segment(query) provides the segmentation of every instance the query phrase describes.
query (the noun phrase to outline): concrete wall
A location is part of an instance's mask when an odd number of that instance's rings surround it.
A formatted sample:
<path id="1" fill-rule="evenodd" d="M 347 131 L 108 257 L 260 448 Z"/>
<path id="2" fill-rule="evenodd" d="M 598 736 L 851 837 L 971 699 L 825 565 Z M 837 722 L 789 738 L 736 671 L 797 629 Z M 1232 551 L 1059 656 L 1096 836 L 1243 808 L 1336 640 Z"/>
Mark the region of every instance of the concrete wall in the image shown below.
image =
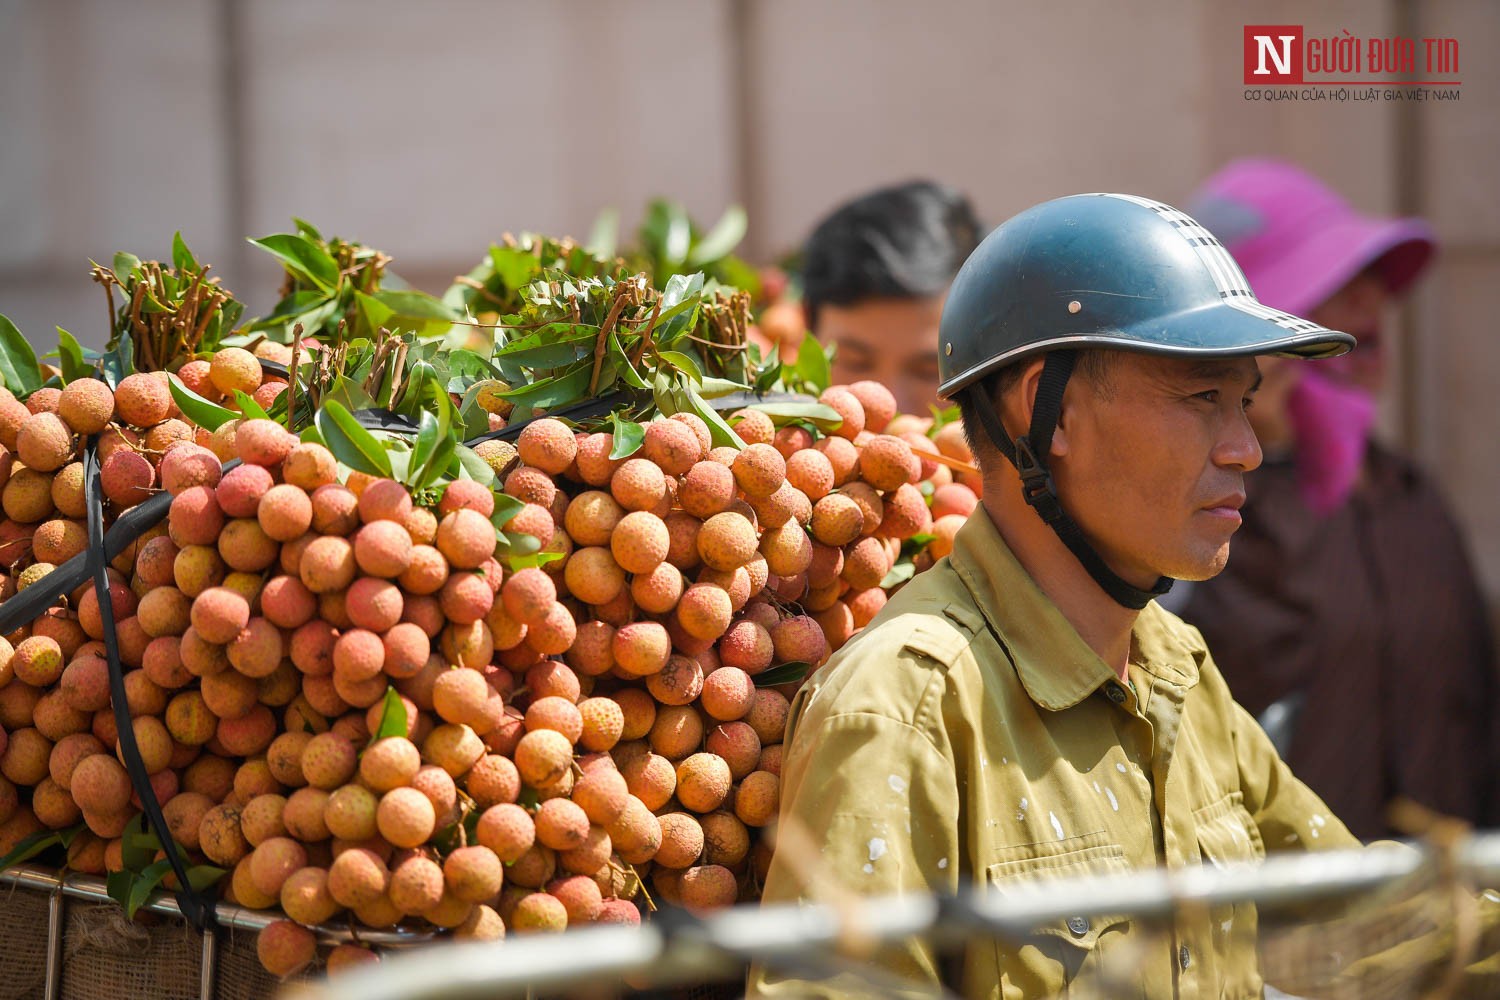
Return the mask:
<path id="1" fill-rule="evenodd" d="M 1081 190 L 1124 189 L 1175 201 L 1230 157 L 1254 152 L 1290 156 L 1329 178 L 1366 211 L 1421 211 L 1438 225 L 1446 250 L 1414 301 L 1401 334 L 1409 363 L 1385 417 L 1386 431 L 1438 467 L 1471 534 L 1490 593 L 1500 599 L 1500 436 L 1493 433 L 1500 353 L 1489 306 L 1500 272 L 1500 196 L 1493 165 L 1499 152 L 1500 6 L 1486 0 L 1333 0 L 1313 6 L 1282 0 L 1227 5 L 1201 0 L 1035 2 L 851 0 L 491 0 L 157 0 L 136 5 L 93 0 L 0 0 L 0 309 L 41 342 L 57 323 L 96 343 L 104 336 L 102 296 L 87 281 L 87 261 L 122 249 L 159 256 L 177 227 L 256 310 L 274 298 L 274 272 L 239 240 L 285 227 L 293 213 L 385 249 L 408 280 L 438 291 L 505 229 L 585 234 L 600 208 L 618 205 L 630 227 L 651 194 L 671 194 L 704 220 L 736 201 L 751 211 L 750 254 L 768 256 L 794 246 L 833 203 L 875 184 L 927 174 L 966 188 L 992 222 L 1044 198 Z M 1464 98 L 1456 104 L 1247 104 L 1239 73 L 1242 24 L 1304 22 L 1313 33 L 1449 35 L 1461 41 Z"/>

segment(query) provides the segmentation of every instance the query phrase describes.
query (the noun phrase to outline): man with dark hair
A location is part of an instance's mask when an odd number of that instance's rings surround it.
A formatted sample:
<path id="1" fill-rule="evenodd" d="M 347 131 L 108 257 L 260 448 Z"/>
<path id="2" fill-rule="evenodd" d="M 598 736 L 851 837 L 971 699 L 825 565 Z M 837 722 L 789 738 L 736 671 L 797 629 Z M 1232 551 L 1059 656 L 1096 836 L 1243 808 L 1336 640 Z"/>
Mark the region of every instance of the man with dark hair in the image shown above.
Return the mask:
<path id="1" fill-rule="evenodd" d="M 1224 569 L 1244 496 L 1244 479 L 1262 460 L 1246 411 L 1260 382 L 1256 357 L 1325 358 L 1346 353 L 1354 338 L 1259 304 L 1232 258 L 1192 219 L 1163 204 L 1131 196 L 1094 193 L 1045 202 L 1006 222 L 983 241 L 954 280 L 940 327 L 940 396 L 962 402 L 984 481 L 982 504 L 955 537 L 952 554 L 912 580 L 799 691 L 788 717 L 778 844 L 762 895 L 769 904 L 818 896 L 808 878 L 856 895 L 1007 890 L 1057 877 L 1204 864 L 1231 867 L 1260 859 L 1266 851 L 1355 847 L 1359 843 L 1322 801 L 1292 774 L 1253 719 L 1235 703 L 1200 634 L 1154 601 L 1177 579 L 1204 580 Z M 1125 977 L 1132 996 L 1262 996 L 1255 906 L 1239 902 L 1186 910 L 1157 934 L 1127 916 L 1074 915 L 1018 941 L 975 940 L 962 954 L 963 994 L 991 998 L 1060 996 Z M 928 942 L 913 940 L 882 949 L 869 967 L 753 971 L 755 996 L 931 996 L 956 979 Z"/>
<path id="2" fill-rule="evenodd" d="M 944 298 L 956 272 L 984 233 L 969 201 L 954 189 L 929 181 L 916 181 L 873 191 L 841 206 L 814 228 L 803 249 L 804 308 L 808 327 L 820 342 L 835 345 L 834 378 L 840 382 L 875 380 L 892 389 L 901 411 L 925 415 L 929 404 L 936 401 L 937 367 L 936 334 Z"/>

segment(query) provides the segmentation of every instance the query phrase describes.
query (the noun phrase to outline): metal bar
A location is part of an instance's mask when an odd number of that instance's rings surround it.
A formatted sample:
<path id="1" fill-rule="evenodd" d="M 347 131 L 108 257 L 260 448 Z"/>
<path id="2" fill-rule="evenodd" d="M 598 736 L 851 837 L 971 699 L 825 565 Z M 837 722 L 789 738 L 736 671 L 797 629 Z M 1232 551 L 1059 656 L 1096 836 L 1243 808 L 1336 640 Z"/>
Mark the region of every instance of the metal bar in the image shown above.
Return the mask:
<path id="1" fill-rule="evenodd" d="M 1437 857 L 1429 849 L 1382 845 L 1357 850 L 1274 856 L 1261 864 L 1228 869 L 1201 867 L 1062 879 L 1002 893 L 871 898 L 855 909 L 797 904 L 739 907 L 697 920 L 654 921 L 639 928 L 584 928 L 559 937 L 497 943 L 466 942 L 418 950 L 388 959 L 376 969 L 353 970 L 313 987 L 326 1000 L 416 1000 L 524 996 L 526 992 L 612 979 L 647 970 L 658 980 L 731 973 L 746 959 L 785 960 L 824 954 L 854 939 L 870 947 L 919 934 L 948 942 L 972 937 L 976 930 L 1000 936 L 1025 934 L 1038 925 L 1071 917 L 1115 912 L 1163 916 L 1185 905 L 1246 901 L 1273 906 L 1368 890 L 1434 871 Z M 1482 885 L 1500 884 L 1500 833 L 1477 836 L 1458 852 L 1459 874 Z"/>
<path id="2" fill-rule="evenodd" d="M 215 1000 L 215 992 L 218 958 L 218 937 L 216 932 L 212 930 L 203 933 L 200 957 L 200 1000 Z"/>
<path id="3" fill-rule="evenodd" d="M 99 902 L 111 902 L 104 880 L 90 875 L 70 874 L 63 878 L 43 867 L 26 863 L 0 873 L 0 884 L 41 891 L 59 891 L 65 896 Z M 257 911 L 222 903 L 215 909 L 220 927 L 258 932 L 277 920 L 285 918 L 277 911 Z M 433 940 L 434 933 L 426 931 L 389 930 L 385 931 L 360 929 L 357 939 L 363 943 L 385 948 L 410 946 Z M 182 919 L 184 915 L 173 893 L 159 892 L 141 909 Z M 356 940 L 350 927 L 322 926 L 313 929 L 324 943 L 347 943 Z"/>
<path id="4" fill-rule="evenodd" d="M 46 962 L 44 992 L 44 1000 L 58 1000 L 61 995 L 61 980 L 65 925 L 65 898 L 59 887 L 53 890 L 49 899 L 48 922 L 48 948 Z"/>

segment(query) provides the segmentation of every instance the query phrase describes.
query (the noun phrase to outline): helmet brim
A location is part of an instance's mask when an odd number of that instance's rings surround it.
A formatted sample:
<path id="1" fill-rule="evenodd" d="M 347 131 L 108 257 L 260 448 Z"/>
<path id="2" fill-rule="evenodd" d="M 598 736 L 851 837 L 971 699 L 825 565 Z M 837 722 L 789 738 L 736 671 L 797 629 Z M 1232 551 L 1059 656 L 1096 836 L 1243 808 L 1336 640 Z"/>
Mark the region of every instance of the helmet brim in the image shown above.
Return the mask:
<path id="1" fill-rule="evenodd" d="M 1351 334 L 1335 331 L 1247 299 L 1236 302 L 1226 301 L 1153 319 L 1119 329 L 1080 331 L 1026 344 L 958 374 L 940 386 L 937 395 L 944 400 L 999 369 L 1053 350 L 1101 348 L 1184 358 L 1206 358 L 1268 355 L 1314 359 L 1333 358 L 1349 352 L 1357 343 Z"/>

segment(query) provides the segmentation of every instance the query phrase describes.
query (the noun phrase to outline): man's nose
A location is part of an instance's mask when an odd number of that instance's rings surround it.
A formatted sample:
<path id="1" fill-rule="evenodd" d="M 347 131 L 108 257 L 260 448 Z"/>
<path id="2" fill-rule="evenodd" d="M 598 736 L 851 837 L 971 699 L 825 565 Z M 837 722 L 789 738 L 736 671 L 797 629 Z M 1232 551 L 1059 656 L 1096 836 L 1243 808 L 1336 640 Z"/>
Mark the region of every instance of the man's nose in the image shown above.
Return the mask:
<path id="1" fill-rule="evenodd" d="M 1227 421 L 1214 451 L 1213 458 L 1216 465 L 1238 469 L 1244 472 L 1252 471 L 1262 464 L 1263 454 L 1257 437 L 1244 410 L 1239 410 L 1235 417 Z"/>

